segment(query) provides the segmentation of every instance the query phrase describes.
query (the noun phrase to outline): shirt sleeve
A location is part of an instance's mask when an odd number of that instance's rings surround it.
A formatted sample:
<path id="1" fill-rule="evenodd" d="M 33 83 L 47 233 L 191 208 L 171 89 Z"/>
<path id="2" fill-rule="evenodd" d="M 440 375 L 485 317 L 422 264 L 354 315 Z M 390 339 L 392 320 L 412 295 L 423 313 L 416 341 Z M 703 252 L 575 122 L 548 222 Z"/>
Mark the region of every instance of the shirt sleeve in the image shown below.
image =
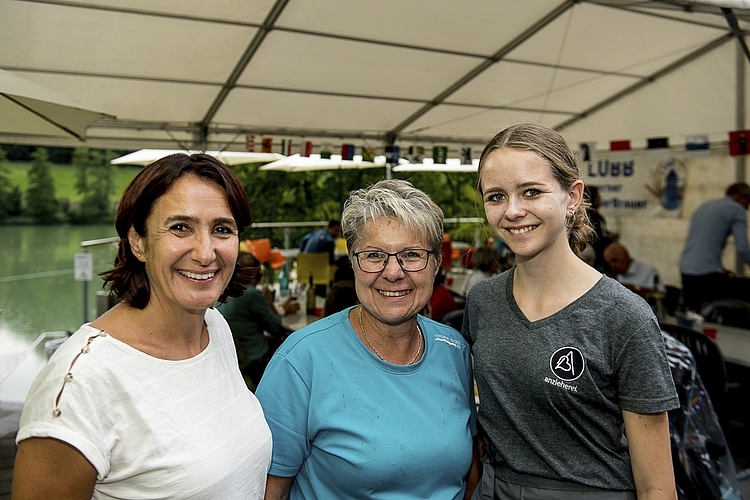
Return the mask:
<path id="1" fill-rule="evenodd" d="M 255 393 L 260 402 L 273 437 L 273 452 L 269 474 L 281 477 L 292 477 L 296 475 L 310 452 L 310 444 L 311 439 L 308 435 L 308 416 L 310 409 L 310 393 L 308 386 L 297 371 L 285 357 L 278 354 L 272 358 Z"/>
<path id="2" fill-rule="evenodd" d="M 736 215 L 733 219 L 731 230 L 733 235 L 736 249 L 742 259 L 746 264 L 750 265 L 750 246 L 747 235 L 747 216 L 744 209 L 739 208 Z"/>
<path id="3" fill-rule="evenodd" d="M 666 356 L 665 346 L 658 323 L 654 317 L 634 326 L 633 331 L 620 353 L 617 372 L 618 393 L 621 409 L 638 413 L 653 414 L 671 410 L 680 407 L 672 376 Z"/>
<path id="4" fill-rule="evenodd" d="M 254 305 L 254 310 L 258 324 L 264 330 L 273 335 L 278 336 L 286 333 L 286 332 L 282 325 L 282 318 L 273 312 L 264 297 L 263 300 Z"/>

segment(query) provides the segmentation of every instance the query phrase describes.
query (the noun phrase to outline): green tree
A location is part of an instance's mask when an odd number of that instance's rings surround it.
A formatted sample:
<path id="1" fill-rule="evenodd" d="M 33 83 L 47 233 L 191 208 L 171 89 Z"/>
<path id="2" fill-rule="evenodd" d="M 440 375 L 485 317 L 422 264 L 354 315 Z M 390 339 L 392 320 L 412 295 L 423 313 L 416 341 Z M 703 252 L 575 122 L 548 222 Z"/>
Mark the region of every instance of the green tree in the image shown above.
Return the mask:
<path id="1" fill-rule="evenodd" d="M 115 155 L 110 151 L 91 150 L 84 148 L 76 148 L 73 154 L 72 162 L 77 171 L 76 182 L 76 190 L 82 197 L 77 217 L 78 221 L 93 222 L 103 222 L 112 220 L 113 216 L 112 205 L 110 201 L 114 186 L 114 168 L 110 161 Z"/>
<path id="2" fill-rule="evenodd" d="M 14 216 L 21 215 L 22 211 L 22 192 L 20 186 L 16 184 L 14 184 L 6 200 L 6 206 L 8 209 L 8 215 Z"/>
<path id="3" fill-rule="evenodd" d="M 28 172 L 29 185 L 26 192 L 27 206 L 28 211 L 38 222 L 45 223 L 51 223 L 55 221 L 56 217 L 57 202 L 55 198 L 55 189 L 54 180 L 50 172 L 50 164 L 46 148 L 37 148 L 32 155 L 32 165 Z"/>
<path id="4" fill-rule="evenodd" d="M 5 165 L 7 158 L 5 150 L 0 147 L 0 221 L 5 220 L 10 214 L 10 209 L 9 202 L 12 191 L 12 185 L 8 176 L 9 172 Z"/>

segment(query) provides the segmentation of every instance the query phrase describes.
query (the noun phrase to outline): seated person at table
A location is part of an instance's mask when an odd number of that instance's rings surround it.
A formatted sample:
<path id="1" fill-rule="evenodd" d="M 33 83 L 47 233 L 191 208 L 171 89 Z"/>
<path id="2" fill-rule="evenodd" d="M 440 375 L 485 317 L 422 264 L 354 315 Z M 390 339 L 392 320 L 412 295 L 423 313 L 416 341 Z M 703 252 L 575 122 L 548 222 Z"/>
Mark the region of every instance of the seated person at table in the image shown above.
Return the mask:
<path id="1" fill-rule="evenodd" d="M 291 332 L 282 325 L 281 316 L 274 305 L 270 291 L 266 286 L 262 291 L 255 288 L 262 274 L 258 272 L 242 296 L 230 299 L 218 308 L 230 326 L 236 345 L 241 370 L 251 388 L 256 387 L 270 358 L 281 343 Z M 238 259 L 238 265 L 257 268 L 261 265 L 251 253 L 244 253 Z M 292 314 L 300 309 L 300 304 L 289 297 L 281 305 L 285 314 Z"/>
<path id="2" fill-rule="evenodd" d="M 483 245 L 476 249 L 473 255 L 472 262 L 473 269 L 470 270 L 468 278 L 464 281 L 463 296 L 468 296 L 469 290 L 477 283 L 493 276 L 500 270 L 500 253 L 494 246 Z"/>
<path id="3" fill-rule="evenodd" d="M 300 242 L 299 252 L 304 253 L 317 253 L 328 252 L 330 256 L 330 263 L 334 263 L 335 258 L 334 253 L 336 244 L 336 240 L 339 236 L 341 230 L 341 226 L 339 220 L 330 220 L 326 228 L 314 231 L 303 236 Z"/>
<path id="4" fill-rule="evenodd" d="M 659 277 L 657 269 L 654 266 L 632 259 L 626 247 L 620 243 L 616 242 L 606 246 L 603 254 L 608 266 L 617 280 L 627 288 L 637 293 L 643 297 L 646 297 L 653 291 L 665 292 L 666 290 L 663 284 L 659 282 Z"/>
<path id="5" fill-rule="evenodd" d="M 328 292 L 325 299 L 323 315 L 328 316 L 341 311 L 357 304 L 358 302 L 354 280 L 343 280 L 334 283 Z"/>
<path id="6" fill-rule="evenodd" d="M 442 318 L 448 313 L 458 309 L 458 306 L 452 293 L 443 285 L 446 276 L 444 270 L 440 269 L 434 279 L 432 296 L 429 303 L 429 317 L 437 321 L 442 321 Z"/>
<path id="7" fill-rule="evenodd" d="M 343 207 L 342 226 L 355 273 L 355 287 L 361 304 L 319 320 L 295 332 L 275 353 L 256 392 L 273 433 L 273 453 L 265 499 L 463 499 L 478 480 L 478 449 L 472 446 L 476 431 L 471 356 L 464 338 L 452 328 L 419 315 L 431 297 L 434 276 L 440 265 L 443 234 L 443 211 L 424 193 L 403 180 L 383 180 L 366 189 L 352 191 Z"/>

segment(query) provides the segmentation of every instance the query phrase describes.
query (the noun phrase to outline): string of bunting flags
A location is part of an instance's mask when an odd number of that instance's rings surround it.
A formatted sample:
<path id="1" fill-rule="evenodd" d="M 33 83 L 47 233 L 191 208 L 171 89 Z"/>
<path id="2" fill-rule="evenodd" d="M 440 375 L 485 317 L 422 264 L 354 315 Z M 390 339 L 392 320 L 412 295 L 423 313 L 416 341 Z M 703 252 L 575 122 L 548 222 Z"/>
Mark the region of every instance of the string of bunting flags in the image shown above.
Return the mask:
<path id="1" fill-rule="evenodd" d="M 680 217 L 683 198 L 687 183 L 687 163 L 698 154 L 705 156 L 714 154 L 719 155 L 742 156 L 750 154 L 750 130 L 729 131 L 726 150 L 723 146 L 712 153 L 708 135 L 694 135 L 686 138 L 684 150 L 670 148 L 668 136 L 647 138 L 644 149 L 632 150 L 630 140 L 610 140 L 608 150 L 598 150 L 595 142 L 579 143 L 578 155 L 581 162 L 581 175 L 586 185 L 598 187 L 600 197 L 600 210 L 605 214 L 617 216 L 628 216 L 635 215 L 665 217 Z"/>
<path id="2" fill-rule="evenodd" d="M 275 142 L 273 137 L 263 136 L 259 138 L 252 134 L 246 136 L 245 148 L 247 152 L 278 153 L 285 156 L 299 155 L 301 157 L 309 157 L 315 153 L 322 159 L 330 159 L 334 154 L 335 149 L 332 143 L 324 142 L 317 146 L 311 141 L 301 140 L 296 145 L 292 139 L 281 139 Z M 431 159 L 427 156 L 425 147 L 420 145 L 413 145 L 403 150 L 399 145 L 392 144 L 384 146 L 381 154 L 384 158 L 386 163 L 397 164 L 404 163 L 404 160 L 414 164 L 424 163 L 435 164 L 444 164 L 448 162 L 449 147 L 442 145 L 433 146 Z M 475 163 L 470 146 L 461 146 L 458 150 L 458 160 L 461 165 L 471 165 Z M 357 146 L 350 143 L 341 143 L 340 158 L 348 161 L 355 160 Z M 377 153 L 373 146 L 363 145 L 359 147 L 362 162 L 375 162 Z"/>

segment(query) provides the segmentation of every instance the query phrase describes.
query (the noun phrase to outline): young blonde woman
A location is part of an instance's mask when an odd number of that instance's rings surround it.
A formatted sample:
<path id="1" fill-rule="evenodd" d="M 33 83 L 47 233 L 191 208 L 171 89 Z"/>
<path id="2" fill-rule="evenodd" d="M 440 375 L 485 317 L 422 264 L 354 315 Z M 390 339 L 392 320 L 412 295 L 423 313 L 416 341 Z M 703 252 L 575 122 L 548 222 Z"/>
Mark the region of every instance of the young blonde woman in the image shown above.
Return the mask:
<path id="1" fill-rule="evenodd" d="M 479 422 L 483 431 L 485 465 L 483 478 L 473 498 L 534 499 L 574 498 L 579 499 L 676 499 L 667 413 L 679 405 L 668 365 L 658 322 L 645 301 L 584 262 L 578 255 L 592 231 L 586 215 L 586 204 L 575 156 L 559 133 L 541 126 L 521 123 L 498 133 L 483 150 L 477 180 L 490 228 L 516 255 L 516 265 L 502 274 L 476 284 L 468 296 L 463 327 L 473 351 L 480 403 Z"/>

